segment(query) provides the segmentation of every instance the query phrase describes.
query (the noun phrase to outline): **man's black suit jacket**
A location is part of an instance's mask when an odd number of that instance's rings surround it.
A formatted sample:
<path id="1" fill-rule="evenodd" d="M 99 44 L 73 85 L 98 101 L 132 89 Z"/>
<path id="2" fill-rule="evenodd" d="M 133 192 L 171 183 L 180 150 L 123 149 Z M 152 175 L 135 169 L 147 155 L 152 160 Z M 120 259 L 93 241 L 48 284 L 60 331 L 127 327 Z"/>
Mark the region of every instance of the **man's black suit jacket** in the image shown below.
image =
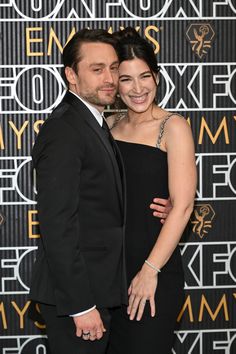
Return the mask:
<path id="1" fill-rule="evenodd" d="M 124 255 L 124 221 L 125 217 L 124 202 L 124 183 L 116 159 L 121 159 L 118 150 L 116 158 L 110 143 L 95 118 L 86 106 L 73 93 L 67 92 L 63 100 L 44 124 L 36 140 L 32 153 L 33 165 L 36 170 L 38 208 L 41 238 L 33 273 L 30 298 L 39 302 L 56 305 L 58 315 L 66 315 L 76 313 L 94 306 L 105 308 L 116 306 L 127 302 L 127 297 Z"/>

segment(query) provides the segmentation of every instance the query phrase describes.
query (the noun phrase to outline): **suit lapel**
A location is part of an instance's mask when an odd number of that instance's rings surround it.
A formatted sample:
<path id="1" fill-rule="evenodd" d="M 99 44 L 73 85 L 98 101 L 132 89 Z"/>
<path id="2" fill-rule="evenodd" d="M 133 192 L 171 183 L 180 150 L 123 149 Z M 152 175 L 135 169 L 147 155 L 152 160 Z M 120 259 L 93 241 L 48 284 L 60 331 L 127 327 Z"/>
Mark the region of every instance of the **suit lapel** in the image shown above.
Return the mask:
<path id="1" fill-rule="evenodd" d="M 118 146 L 117 145 L 115 140 L 114 139 L 114 144 L 116 148 L 116 156 L 119 166 L 120 173 L 122 181 L 122 186 L 121 184 L 122 190 L 123 203 L 124 217 L 124 225 L 126 222 L 126 206 L 127 208 L 126 201 L 126 181 L 125 170 L 122 156 Z"/>
<path id="2" fill-rule="evenodd" d="M 100 139 L 102 143 L 105 147 L 110 157 L 113 167 L 114 172 L 119 195 L 120 199 L 121 205 L 123 204 L 122 200 L 123 198 L 122 193 L 123 195 L 121 179 L 121 175 L 115 155 L 111 145 L 109 141 L 105 138 L 101 127 L 95 119 L 94 117 L 88 117 L 88 119 L 86 119 L 86 123 L 93 129 Z"/>
<path id="3" fill-rule="evenodd" d="M 106 149 L 106 150 L 110 157 L 112 164 L 113 168 L 119 196 L 121 205 L 123 210 L 123 206 L 124 198 L 123 193 L 124 191 L 122 187 L 121 177 L 121 172 L 122 173 L 124 177 L 124 171 L 122 159 L 119 150 L 117 146 L 116 147 L 118 157 L 121 162 L 122 171 L 119 170 L 118 164 L 113 150 L 111 145 L 107 138 L 105 140 L 102 129 L 96 119 L 86 106 L 73 94 L 68 91 L 63 99 L 70 104 L 75 108 L 76 112 L 82 113 L 84 120 L 93 130 L 95 132 Z"/>

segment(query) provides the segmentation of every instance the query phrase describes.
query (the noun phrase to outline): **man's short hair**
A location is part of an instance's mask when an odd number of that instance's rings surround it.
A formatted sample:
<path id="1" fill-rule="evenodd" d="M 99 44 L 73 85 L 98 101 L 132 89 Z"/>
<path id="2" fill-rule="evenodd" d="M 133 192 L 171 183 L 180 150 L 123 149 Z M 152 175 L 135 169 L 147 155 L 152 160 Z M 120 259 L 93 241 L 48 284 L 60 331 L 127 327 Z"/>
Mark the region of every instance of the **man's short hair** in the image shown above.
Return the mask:
<path id="1" fill-rule="evenodd" d="M 100 29 L 82 29 L 75 34 L 65 47 L 63 51 L 63 61 L 64 67 L 70 67 L 77 73 L 78 64 L 82 58 L 81 53 L 81 45 L 84 43 L 103 43 L 111 45 L 116 51 L 116 39 L 110 34 L 106 30 Z"/>

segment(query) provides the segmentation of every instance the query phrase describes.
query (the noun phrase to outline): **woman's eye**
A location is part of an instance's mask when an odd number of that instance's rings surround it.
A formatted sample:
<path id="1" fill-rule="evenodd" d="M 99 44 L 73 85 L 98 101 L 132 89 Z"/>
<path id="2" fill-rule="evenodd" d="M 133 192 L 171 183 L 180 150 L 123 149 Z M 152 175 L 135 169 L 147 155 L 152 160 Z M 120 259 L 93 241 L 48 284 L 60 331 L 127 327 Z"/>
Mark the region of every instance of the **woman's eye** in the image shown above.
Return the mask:
<path id="1" fill-rule="evenodd" d="M 123 78 L 118 81 L 122 82 L 125 82 L 131 80 L 128 78 Z"/>

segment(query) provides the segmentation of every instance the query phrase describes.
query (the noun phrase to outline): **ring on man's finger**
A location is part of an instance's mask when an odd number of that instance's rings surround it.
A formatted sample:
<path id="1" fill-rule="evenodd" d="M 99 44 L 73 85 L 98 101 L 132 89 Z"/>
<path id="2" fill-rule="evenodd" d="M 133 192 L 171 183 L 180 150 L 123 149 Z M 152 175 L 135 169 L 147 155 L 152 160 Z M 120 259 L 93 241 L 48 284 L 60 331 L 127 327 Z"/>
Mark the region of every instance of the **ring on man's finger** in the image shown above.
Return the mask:
<path id="1" fill-rule="evenodd" d="M 90 336 L 90 332 L 85 332 L 87 333 L 83 333 L 83 336 Z"/>
<path id="2" fill-rule="evenodd" d="M 144 299 L 140 302 L 144 305 L 145 305 L 147 300 L 145 299 Z"/>
<path id="3" fill-rule="evenodd" d="M 82 339 L 86 341 L 89 340 L 90 340 L 90 335 L 85 335 L 87 336 L 83 335 L 82 338 Z"/>

